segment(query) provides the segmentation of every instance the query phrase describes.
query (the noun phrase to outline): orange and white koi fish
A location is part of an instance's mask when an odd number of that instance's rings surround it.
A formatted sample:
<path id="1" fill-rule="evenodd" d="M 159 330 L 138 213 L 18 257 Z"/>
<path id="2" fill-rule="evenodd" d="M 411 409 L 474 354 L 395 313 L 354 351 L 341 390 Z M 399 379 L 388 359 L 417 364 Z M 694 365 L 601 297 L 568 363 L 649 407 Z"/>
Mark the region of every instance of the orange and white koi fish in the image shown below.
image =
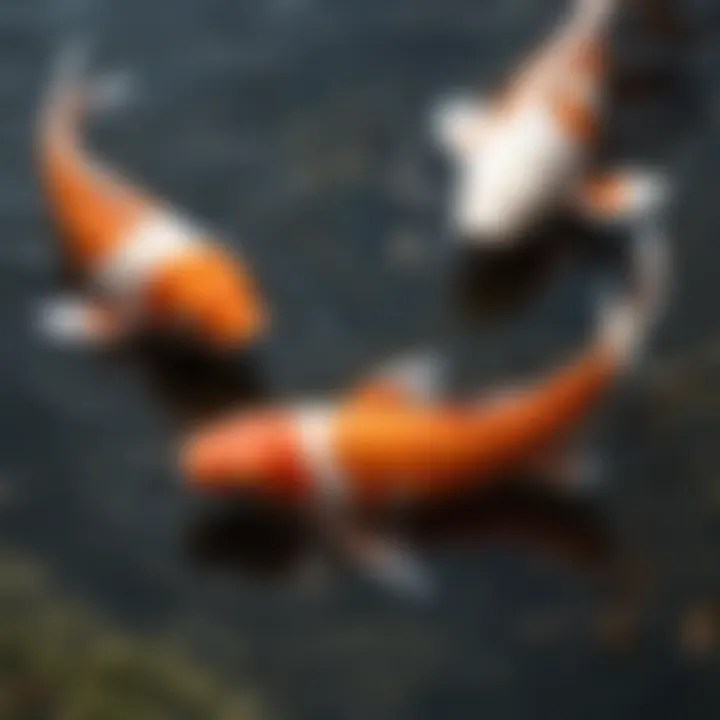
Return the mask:
<path id="1" fill-rule="evenodd" d="M 71 266 L 88 285 L 88 296 L 67 298 L 50 304 L 45 317 L 46 329 L 65 339 L 84 340 L 100 343 L 116 340 L 142 328 L 168 332 L 185 331 L 200 342 L 217 349 L 237 348 L 255 339 L 265 328 L 266 313 L 248 269 L 210 235 L 175 209 L 121 179 L 84 150 L 78 137 L 85 112 L 108 94 L 112 86 L 84 81 L 79 55 L 75 52 L 63 57 L 41 114 L 37 142 L 39 171 L 52 216 L 62 230 L 64 252 Z"/>
<path id="2" fill-rule="evenodd" d="M 222 420 L 188 437 L 182 452 L 182 467 L 193 486 L 216 491 L 244 488 L 258 490 L 286 502 L 321 501 L 320 507 L 382 506 L 401 498 L 427 502 L 480 485 L 496 483 L 513 473 L 547 465 L 548 456 L 564 445 L 620 373 L 627 369 L 636 355 L 658 305 L 664 270 L 661 244 L 644 236 L 636 244 L 636 289 L 625 297 L 604 305 L 598 335 L 578 357 L 542 380 L 509 393 L 457 403 L 436 402 L 425 390 L 439 385 L 426 373 L 434 367 L 427 363 L 380 374 L 341 402 L 317 402 L 265 408 Z M 398 554 L 368 540 L 345 543 L 355 551 L 373 549 L 369 563 L 387 579 L 390 562 L 401 579 L 408 575 L 396 565 Z M 336 522 L 335 535 L 349 532 L 348 525 L 339 530 Z"/>
<path id="3" fill-rule="evenodd" d="M 670 189 L 661 173 L 633 168 L 597 172 L 592 163 L 603 125 L 609 60 L 608 31 L 621 0 L 576 0 L 574 11 L 545 45 L 524 63 L 500 95 L 486 101 L 476 96 L 459 97 L 441 102 L 433 116 L 435 134 L 444 151 L 451 157 L 454 167 L 450 219 L 457 240 L 472 247 L 499 247 L 521 242 L 527 232 L 553 212 L 569 210 L 595 220 L 627 222 L 658 208 Z"/>

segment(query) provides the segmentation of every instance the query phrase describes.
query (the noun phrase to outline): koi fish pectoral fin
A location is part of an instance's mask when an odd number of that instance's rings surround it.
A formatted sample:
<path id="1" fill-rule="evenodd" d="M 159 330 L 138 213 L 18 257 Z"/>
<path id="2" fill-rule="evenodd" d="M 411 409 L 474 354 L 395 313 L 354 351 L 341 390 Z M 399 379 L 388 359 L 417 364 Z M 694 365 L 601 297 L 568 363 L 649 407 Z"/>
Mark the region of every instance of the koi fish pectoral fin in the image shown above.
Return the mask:
<path id="1" fill-rule="evenodd" d="M 425 353 L 409 355 L 392 360 L 380 368 L 377 373 L 378 381 L 385 381 L 400 389 L 407 397 L 418 400 L 435 400 L 442 396 L 445 390 L 447 369 L 444 359 L 438 354 L 430 351 Z"/>
<path id="2" fill-rule="evenodd" d="M 436 589 L 428 570 L 418 557 L 397 540 L 360 528 L 356 528 L 346 536 L 343 550 L 346 558 L 365 575 L 378 584 L 400 595 L 421 602 L 429 602 L 435 597 Z"/>
<path id="3" fill-rule="evenodd" d="M 579 208 L 586 216 L 597 221 L 613 223 L 628 223 L 654 215 L 663 207 L 670 194 L 670 183 L 666 176 L 659 172 L 637 169 L 627 169 L 596 175 L 586 180 L 578 195 Z"/>
<path id="4" fill-rule="evenodd" d="M 471 150 L 481 143 L 487 127 L 489 114 L 487 101 L 481 96 L 466 94 L 459 94 L 443 98 L 436 102 L 430 113 L 430 130 L 433 138 L 439 148 L 453 157 L 459 157 L 465 152 Z"/>
<path id="5" fill-rule="evenodd" d="M 377 584 L 401 596 L 420 602 L 429 602 L 436 596 L 436 588 L 430 573 L 419 559 L 399 541 L 369 527 L 355 516 L 346 505 L 334 503 L 320 503 L 314 510 L 313 514 L 319 531 L 330 552 L 337 554 L 340 558 Z"/>
<path id="6" fill-rule="evenodd" d="M 104 305 L 75 296 L 65 296 L 50 300 L 41 307 L 37 319 L 37 326 L 43 335 L 63 344 L 102 346 L 112 345 L 126 337 L 128 329 L 118 315 Z"/>

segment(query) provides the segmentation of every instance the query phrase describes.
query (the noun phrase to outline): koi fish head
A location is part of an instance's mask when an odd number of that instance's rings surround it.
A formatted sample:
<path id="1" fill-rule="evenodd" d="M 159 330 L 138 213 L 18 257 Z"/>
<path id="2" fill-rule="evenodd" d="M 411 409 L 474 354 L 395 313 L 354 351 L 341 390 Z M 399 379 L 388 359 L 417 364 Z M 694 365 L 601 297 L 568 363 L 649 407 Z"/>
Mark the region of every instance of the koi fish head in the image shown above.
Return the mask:
<path id="1" fill-rule="evenodd" d="M 456 151 L 454 185 L 451 207 L 451 219 L 456 237 L 464 244 L 475 246 L 490 246 L 507 245 L 523 235 L 556 201 L 566 188 L 575 165 L 578 153 L 574 141 L 567 138 L 544 107 L 530 104 L 496 123 L 482 143 L 468 143 Z"/>
<path id="2" fill-rule="evenodd" d="M 465 158 L 458 168 L 456 179 L 455 196 L 452 208 L 452 219 L 456 236 L 463 245 L 476 246 L 490 246 L 501 243 L 511 232 L 511 221 L 516 214 L 513 207 L 509 207 L 503 192 L 499 192 L 494 177 L 484 164 L 480 153 Z"/>
<path id="3" fill-rule="evenodd" d="M 546 157 L 539 158 L 540 162 L 534 157 L 522 158 L 514 147 L 512 152 L 505 153 L 501 156 L 493 152 L 485 153 L 481 156 L 470 156 L 459 166 L 451 218 L 456 236 L 461 244 L 476 247 L 489 247 L 506 246 L 521 236 L 545 210 L 547 190 L 540 175 L 540 167 Z"/>
<path id="4" fill-rule="evenodd" d="M 150 289 L 150 305 L 157 319 L 189 330 L 193 336 L 215 348 L 230 349 L 239 347 L 255 339 L 263 332 L 266 322 L 265 311 L 255 287 L 247 272 L 230 257 L 215 247 L 176 258 L 161 271 Z"/>
<path id="5" fill-rule="evenodd" d="M 306 472 L 304 468 L 302 442 L 292 416 L 277 409 L 240 415 L 200 430 L 187 439 L 181 451 L 181 468 L 191 484 L 212 490 L 248 490 L 285 497 L 297 497 L 305 487 Z"/>

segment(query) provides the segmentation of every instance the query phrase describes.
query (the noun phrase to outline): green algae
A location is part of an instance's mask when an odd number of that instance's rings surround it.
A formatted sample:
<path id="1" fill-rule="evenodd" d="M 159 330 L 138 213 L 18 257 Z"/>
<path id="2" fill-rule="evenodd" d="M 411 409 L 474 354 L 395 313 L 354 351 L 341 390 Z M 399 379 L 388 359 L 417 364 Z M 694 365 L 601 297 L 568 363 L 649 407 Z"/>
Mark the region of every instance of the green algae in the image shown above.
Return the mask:
<path id="1" fill-rule="evenodd" d="M 171 640 L 153 640 L 126 635 L 89 610 L 71 602 L 47 580 L 36 566 L 22 562 L 9 555 L 0 554 L 0 719 L 10 720 L 254 720 L 268 716 L 258 696 L 251 688 L 233 686 L 197 664 L 180 644 Z"/>

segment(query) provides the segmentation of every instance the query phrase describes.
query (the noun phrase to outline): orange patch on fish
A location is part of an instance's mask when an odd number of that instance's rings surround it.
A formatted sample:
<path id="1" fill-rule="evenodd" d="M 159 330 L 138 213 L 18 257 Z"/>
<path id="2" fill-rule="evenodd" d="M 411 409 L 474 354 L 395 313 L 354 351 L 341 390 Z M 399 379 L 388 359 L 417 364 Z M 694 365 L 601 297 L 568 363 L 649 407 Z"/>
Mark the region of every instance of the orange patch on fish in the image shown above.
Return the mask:
<path id="1" fill-rule="evenodd" d="M 600 176 L 594 178 L 587 183 L 584 189 L 585 194 L 588 204 L 597 210 L 611 214 L 619 207 L 624 206 L 628 198 L 629 188 L 623 177 L 617 174 Z"/>
<path id="2" fill-rule="evenodd" d="M 166 322 L 189 323 L 200 319 L 208 325 L 205 329 L 220 340 L 224 334 L 232 335 L 239 327 L 248 338 L 254 337 L 263 331 L 267 323 L 267 319 L 250 276 L 227 255 L 216 248 L 203 246 L 192 252 L 178 256 L 166 262 L 150 280 L 147 287 L 145 301 L 150 317 L 160 325 Z"/>
<path id="3" fill-rule="evenodd" d="M 60 137 L 54 143 L 52 136 L 47 143 L 45 152 L 41 160 L 45 188 L 55 219 L 65 231 L 63 236 L 73 260 L 84 268 L 91 268 L 102 262 L 114 249 L 125 233 L 141 221 L 150 206 L 149 202 L 139 195 L 129 191 L 120 185 L 104 171 L 90 164 Z"/>
<path id="4" fill-rule="evenodd" d="M 597 76 L 602 74 L 606 68 L 606 53 L 604 43 L 599 41 L 587 41 L 580 44 L 574 62 L 574 69 L 578 72 Z"/>
<path id="5" fill-rule="evenodd" d="M 596 112 L 583 98 L 569 96 L 565 96 L 557 99 L 552 105 L 552 113 L 563 129 L 575 138 L 587 143 L 592 143 L 597 139 L 600 129 L 600 122 Z"/>
<path id="6" fill-rule="evenodd" d="M 254 417 L 251 423 L 240 418 L 236 421 L 222 422 L 201 435 L 189 440 L 183 448 L 181 462 L 184 469 L 195 484 L 216 489 L 251 489 L 257 486 L 258 479 L 271 476 L 277 480 L 270 490 L 287 497 L 295 497 L 306 484 L 308 472 L 302 456 L 300 439 L 297 430 L 284 412 L 271 410 Z M 239 436 L 244 440 L 239 443 Z"/>

